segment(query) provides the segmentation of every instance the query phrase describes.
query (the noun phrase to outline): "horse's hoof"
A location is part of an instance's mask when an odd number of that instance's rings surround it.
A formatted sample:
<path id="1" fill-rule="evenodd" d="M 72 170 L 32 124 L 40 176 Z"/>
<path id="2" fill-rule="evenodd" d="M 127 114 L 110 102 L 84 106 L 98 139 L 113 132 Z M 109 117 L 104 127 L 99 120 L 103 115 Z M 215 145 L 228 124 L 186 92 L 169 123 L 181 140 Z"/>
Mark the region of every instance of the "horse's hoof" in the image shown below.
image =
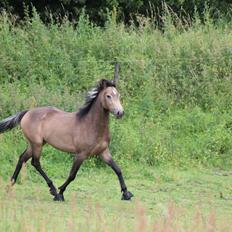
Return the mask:
<path id="1" fill-rule="evenodd" d="M 130 200 L 133 196 L 133 194 L 131 192 L 127 191 L 128 192 L 124 192 L 122 196 L 121 200 Z"/>
<path id="2" fill-rule="evenodd" d="M 58 194 L 52 199 L 55 201 L 64 201 L 64 196 L 62 194 Z"/>
<path id="3" fill-rule="evenodd" d="M 14 178 L 11 178 L 10 183 L 11 181 L 11 186 L 13 186 L 16 182 Z"/>
<path id="4" fill-rule="evenodd" d="M 50 194 L 54 196 L 55 197 L 56 197 L 58 193 L 57 193 L 56 189 L 50 189 Z"/>

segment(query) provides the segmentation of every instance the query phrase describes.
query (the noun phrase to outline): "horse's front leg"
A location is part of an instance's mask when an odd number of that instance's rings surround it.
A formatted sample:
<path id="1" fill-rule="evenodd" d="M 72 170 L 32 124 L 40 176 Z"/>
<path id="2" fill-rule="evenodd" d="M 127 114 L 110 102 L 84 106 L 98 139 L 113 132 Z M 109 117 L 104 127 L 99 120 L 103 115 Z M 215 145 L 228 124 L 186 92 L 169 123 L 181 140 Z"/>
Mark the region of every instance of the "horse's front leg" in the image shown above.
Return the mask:
<path id="1" fill-rule="evenodd" d="M 125 200 L 130 200 L 133 195 L 132 193 L 128 191 L 123 177 L 122 174 L 121 170 L 118 166 L 114 161 L 112 158 L 112 157 L 108 148 L 101 154 L 101 157 L 114 171 L 118 177 L 120 183 L 121 189 L 121 190 L 123 193 L 122 198 L 120 199 Z"/>
<path id="2" fill-rule="evenodd" d="M 54 199 L 56 201 L 64 201 L 64 197 L 63 194 L 67 186 L 74 180 L 79 169 L 84 160 L 87 158 L 87 154 L 83 152 L 76 155 L 70 172 L 69 176 L 63 185 L 59 187 L 59 191 L 60 190 L 58 194 Z"/>

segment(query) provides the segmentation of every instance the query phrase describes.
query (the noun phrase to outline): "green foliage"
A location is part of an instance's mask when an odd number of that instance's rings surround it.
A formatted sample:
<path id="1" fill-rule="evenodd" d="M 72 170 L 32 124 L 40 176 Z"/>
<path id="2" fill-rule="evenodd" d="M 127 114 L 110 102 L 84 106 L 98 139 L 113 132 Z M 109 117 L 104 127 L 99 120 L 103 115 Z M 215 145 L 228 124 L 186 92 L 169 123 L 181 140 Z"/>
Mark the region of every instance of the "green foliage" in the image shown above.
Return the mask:
<path id="1" fill-rule="evenodd" d="M 232 68 L 232 23 L 225 23 L 222 18 L 215 26 L 207 15 L 204 20 L 204 25 L 200 24 L 197 15 L 191 26 L 176 23 L 179 19 L 169 13 L 166 14 L 164 32 L 160 31 L 154 27 L 149 18 L 140 18 L 138 27 L 131 26 L 127 28 L 122 24 L 117 24 L 114 13 L 109 17 L 104 29 L 90 23 L 88 17 L 84 14 L 80 17 L 76 28 L 66 20 L 59 25 L 53 23 L 46 27 L 42 22 L 35 11 L 33 18 L 24 22 L 21 26 L 15 26 L 14 21 L 3 13 L 0 18 L 0 115 L 2 119 L 19 111 L 37 106 L 50 105 L 58 107 L 68 111 L 76 111 L 83 101 L 83 93 L 94 84 L 96 80 L 104 77 L 109 79 L 113 77 L 113 61 L 118 60 L 120 64 L 120 75 L 119 90 L 122 96 L 122 102 L 126 113 L 124 118 L 120 121 L 111 119 L 112 138 L 111 149 L 114 157 L 120 164 L 132 161 L 136 161 L 152 165 L 162 165 L 167 164 L 184 167 L 200 165 L 231 168 L 232 164 L 231 156 L 232 152 L 232 122 L 231 118 L 232 112 L 231 72 Z M 16 130 L 0 136 L 1 149 L 0 154 L 3 177 L 14 166 L 20 153 L 24 150 L 25 145 L 21 140 L 21 134 Z M 55 166 L 62 170 L 63 159 L 67 159 L 71 166 L 71 158 L 60 153 L 48 147 L 44 151 L 45 157 L 44 162 L 49 168 L 54 167 L 52 171 L 56 172 Z M 85 167 L 99 166 L 100 162 L 91 159 Z"/>
<path id="2" fill-rule="evenodd" d="M 44 22 L 50 22 L 54 20 L 60 21 L 64 18 L 68 18 L 72 21 L 76 21 L 84 10 L 89 16 L 91 21 L 102 26 L 107 22 L 109 11 L 117 11 L 117 19 L 128 24 L 131 20 L 136 22 L 136 17 L 139 15 L 146 17 L 151 17 L 160 27 L 163 23 L 161 19 L 165 14 L 168 5 L 169 10 L 181 18 L 188 17 L 189 19 L 193 19 L 196 12 L 202 18 L 204 18 L 204 14 L 206 9 L 210 8 L 210 16 L 217 20 L 222 16 L 230 18 L 231 16 L 231 0 L 213 0 L 209 1 L 201 0 L 196 0 L 192 1 L 186 0 L 151 0 L 147 1 L 143 0 L 115 0 L 97 1 L 75 0 L 39 1 L 31 0 L 15 1 L 5 0 L 0 2 L 0 10 L 6 10 L 22 18 L 31 17 L 34 6 Z"/>

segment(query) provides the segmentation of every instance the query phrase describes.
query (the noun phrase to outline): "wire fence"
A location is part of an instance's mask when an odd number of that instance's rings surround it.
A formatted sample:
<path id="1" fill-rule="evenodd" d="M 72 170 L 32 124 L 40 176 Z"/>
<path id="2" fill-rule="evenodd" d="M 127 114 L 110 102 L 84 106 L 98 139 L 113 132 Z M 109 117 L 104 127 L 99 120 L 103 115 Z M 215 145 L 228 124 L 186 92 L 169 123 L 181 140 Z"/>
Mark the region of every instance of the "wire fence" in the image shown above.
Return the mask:
<path id="1" fill-rule="evenodd" d="M 153 58 L 137 59 L 120 58 L 115 57 L 114 59 L 110 60 L 99 58 L 93 56 L 88 59 L 73 59 L 72 57 L 68 57 L 68 58 L 64 60 L 63 57 L 53 56 L 42 56 L 38 57 L 38 60 L 36 59 L 32 59 L 24 60 L 26 59 L 21 60 L 17 57 L 7 58 L 9 57 L 2 57 L 0 53 L 0 64 L 3 62 L 7 62 L 30 63 L 39 62 L 37 61 L 43 59 L 44 59 L 50 63 L 54 63 L 62 61 L 64 62 L 69 60 L 70 59 L 72 63 L 102 63 L 111 64 L 120 63 L 124 64 L 129 63 L 150 63 L 158 61 L 174 61 L 172 62 L 179 61 L 194 61 L 198 60 L 205 61 L 203 60 L 212 61 L 223 58 L 224 59 L 232 59 L 232 47 L 222 47 L 222 52 L 217 54 L 213 54 L 213 52 L 208 56 L 205 54 L 198 56 L 193 56 L 189 55 L 189 57 L 176 57 L 175 54 L 170 54 L 173 56 L 169 57 L 159 57 L 157 56 Z"/>

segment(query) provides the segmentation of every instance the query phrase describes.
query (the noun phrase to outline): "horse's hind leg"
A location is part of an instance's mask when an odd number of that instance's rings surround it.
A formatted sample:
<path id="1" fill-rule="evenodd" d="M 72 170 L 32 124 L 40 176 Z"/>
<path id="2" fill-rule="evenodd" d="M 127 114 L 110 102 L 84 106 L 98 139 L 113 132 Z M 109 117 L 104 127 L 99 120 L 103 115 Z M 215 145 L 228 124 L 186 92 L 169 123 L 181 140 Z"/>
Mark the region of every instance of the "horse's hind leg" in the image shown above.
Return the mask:
<path id="1" fill-rule="evenodd" d="M 22 167 L 23 163 L 26 163 L 28 160 L 29 159 L 31 158 L 32 154 L 30 147 L 28 147 L 20 156 L 14 172 L 11 178 L 11 182 L 13 186 L 14 185 L 17 179 L 19 173 Z"/>
<path id="2" fill-rule="evenodd" d="M 35 168 L 41 175 L 45 180 L 50 189 L 50 193 L 54 196 L 57 197 L 57 191 L 52 181 L 48 178 L 47 174 L 43 171 L 40 162 L 40 157 L 42 148 L 42 144 L 40 145 L 32 145 L 32 159 L 31 163 Z"/>

